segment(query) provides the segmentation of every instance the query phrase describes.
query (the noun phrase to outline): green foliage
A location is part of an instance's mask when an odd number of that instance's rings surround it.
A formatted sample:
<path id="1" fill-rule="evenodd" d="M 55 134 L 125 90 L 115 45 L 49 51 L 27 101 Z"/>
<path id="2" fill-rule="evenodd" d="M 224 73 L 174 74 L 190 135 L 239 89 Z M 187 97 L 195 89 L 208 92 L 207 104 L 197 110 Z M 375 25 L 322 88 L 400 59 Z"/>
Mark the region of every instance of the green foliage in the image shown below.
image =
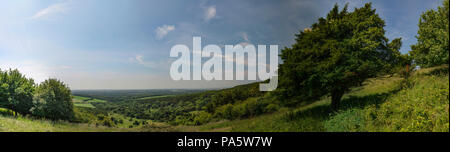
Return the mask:
<path id="1" fill-rule="evenodd" d="M 280 74 L 278 92 L 282 100 L 289 101 L 293 101 L 287 99 L 295 97 L 299 99 L 292 102 L 284 102 L 285 105 L 289 105 L 296 104 L 303 101 L 314 101 L 327 94 L 331 94 L 333 103 L 332 107 L 336 109 L 343 94 L 348 91 L 352 87 L 357 86 L 368 78 L 376 76 L 386 65 L 391 63 L 395 58 L 393 50 L 398 49 L 401 44 L 399 39 L 394 40 L 388 47 L 388 40 L 385 36 L 385 22 L 375 12 L 370 3 L 361 8 L 355 8 L 354 12 L 347 12 L 347 5 L 340 12 L 337 5 L 329 12 L 326 18 L 320 18 L 317 23 L 313 24 L 311 30 L 305 30 L 296 35 L 296 43 L 290 48 L 283 49 L 281 55 L 283 62 L 280 66 Z"/>
<path id="2" fill-rule="evenodd" d="M 195 110 L 184 113 L 178 113 L 171 123 L 181 125 L 196 125 L 194 126 L 172 126 L 165 123 L 152 122 L 147 120 L 128 117 L 98 108 L 91 108 L 75 107 L 75 120 L 76 124 L 63 121 L 51 121 L 20 116 L 13 118 L 7 115 L 12 110 L 0 108 L 0 114 L 7 114 L 0 117 L 0 131 L 269 131 L 273 132 L 282 131 L 404 131 L 439 131 L 448 132 L 449 128 L 448 100 L 448 66 L 422 69 L 413 72 L 407 80 L 396 76 L 371 78 L 366 80 L 363 85 L 352 89 L 348 94 L 344 95 L 340 110 L 335 112 L 330 110 L 330 98 L 324 97 L 314 102 L 305 102 L 301 106 L 294 108 L 278 107 L 279 103 L 269 94 L 250 98 L 217 107 L 214 114 L 201 110 Z M 176 103 L 169 107 L 176 111 L 181 110 L 178 106 L 193 104 L 189 109 L 196 109 L 197 105 L 192 103 L 201 103 L 200 98 L 209 100 L 212 95 L 221 91 L 211 91 L 192 95 L 187 95 L 158 102 L 162 107 L 170 105 L 165 103 Z M 161 110 L 155 105 L 151 105 L 155 111 Z M 217 117 L 218 113 L 229 114 L 226 116 Z M 101 103 L 97 102 L 93 104 L 114 104 L 107 102 Z M 232 120 L 219 120 L 225 117 Z M 139 104 L 139 106 L 148 106 L 148 104 Z M 114 108 L 126 108 L 121 105 Z M 190 102 L 181 104 L 184 100 Z M 270 114 L 265 114 L 271 111 L 275 111 Z M 172 117 L 168 114 L 163 117 Z M 138 103 L 146 101 L 135 101 Z"/>
<path id="3" fill-rule="evenodd" d="M 9 109 L 4 108 L 0 108 L 0 115 L 13 116 L 14 115 L 14 111 L 13 111 Z"/>
<path id="4" fill-rule="evenodd" d="M 361 132 L 366 131 L 365 128 L 366 123 L 364 122 L 368 121 L 361 115 L 364 115 L 362 110 L 356 109 L 348 109 L 350 110 L 343 111 L 338 114 L 338 115 L 334 116 L 329 120 L 325 121 L 324 126 L 325 127 L 327 131 L 334 132 L 344 132 L 342 131 L 351 132 Z"/>
<path id="5" fill-rule="evenodd" d="M 266 100 L 263 101 L 265 102 L 255 101 L 267 94 L 259 91 L 259 83 L 251 83 L 253 84 L 242 85 L 227 89 L 214 91 L 208 91 L 197 93 L 173 96 L 175 95 L 160 95 L 157 97 L 147 97 L 134 99 L 131 95 L 127 95 L 133 100 L 127 100 L 103 103 L 96 102 L 91 104 L 96 107 L 96 109 L 113 113 L 117 113 L 131 118 L 151 120 L 161 122 L 177 125 L 198 125 L 221 119 L 232 119 L 245 118 L 258 115 L 263 113 L 266 111 L 273 111 L 276 107 L 272 105 L 271 110 L 265 110 L 266 106 L 272 101 Z M 92 96 L 99 96 L 94 92 L 84 92 Z M 102 95 L 106 98 L 112 98 L 103 94 Z M 77 94 L 80 95 L 85 96 L 85 94 Z"/>
<path id="6" fill-rule="evenodd" d="M 169 96 L 162 98 L 141 99 L 120 101 L 102 103 L 98 102 L 92 103 L 98 110 L 106 111 L 123 115 L 129 117 L 139 119 L 145 119 L 163 122 L 170 122 L 174 121 L 176 117 L 196 110 L 197 106 L 195 103 L 203 98 L 202 94 L 197 93 L 197 94 L 184 95 L 176 96 Z"/>
<path id="7" fill-rule="evenodd" d="M 74 117 L 72 98 L 70 89 L 62 82 L 58 80 L 54 79 L 48 79 L 43 82 L 37 87 L 35 96 L 34 101 L 35 106 L 31 110 L 34 116 L 44 117 L 56 120 L 58 119 L 69 120 L 73 119 Z"/>
<path id="8" fill-rule="evenodd" d="M 393 74 L 398 73 L 404 76 L 408 75 L 413 69 L 411 56 L 408 54 L 401 54 L 399 50 L 400 50 L 402 44 L 401 39 L 402 38 L 398 38 L 393 40 L 388 45 L 389 52 L 387 63 L 383 69 L 381 74 Z"/>
<path id="9" fill-rule="evenodd" d="M 74 110 L 74 119 L 71 121 L 79 123 L 85 123 L 94 124 L 97 126 L 101 125 L 104 126 L 113 127 L 120 123 L 118 122 L 122 119 L 118 119 L 114 117 L 113 117 L 106 112 L 91 108 L 83 107 L 75 107 Z"/>
<path id="10" fill-rule="evenodd" d="M 183 115 L 177 116 L 175 120 L 175 124 L 190 125 L 198 125 L 205 124 L 211 121 L 213 118 L 211 114 L 207 112 L 203 111 L 192 111 L 194 112 L 190 112 L 185 115 Z"/>
<path id="11" fill-rule="evenodd" d="M 0 69 L 0 107 L 4 107 L 24 115 L 31 114 L 34 116 L 45 117 L 53 119 L 62 119 L 69 120 L 73 118 L 73 105 L 71 99 L 71 93 L 69 88 L 60 81 L 53 79 L 47 80 L 38 86 L 36 87 L 33 79 L 28 79 L 17 70 L 1 71 Z"/>
<path id="12" fill-rule="evenodd" d="M 4 116 L 0 115 L 0 132 L 119 132 L 134 131 L 132 132 L 141 131 L 146 131 L 139 128 L 135 128 L 131 129 L 127 128 L 107 127 L 106 126 L 89 124 L 81 123 L 73 123 L 65 121 L 57 120 L 58 121 L 52 120 L 48 120 L 43 118 L 39 119 L 40 118 L 24 117 L 20 116 L 18 117 L 14 117 Z"/>
<path id="13" fill-rule="evenodd" d="M 414 70 L 414 67 L 411 65 L 406 64 L 408 65 L 404 66 L 397 66 L 395 69 L 399 75 L 403 78 L 407 79 L 411 74 Z"/>
<path id="14" fill-rule="evenodd" d="M 5 107 L 20 113 L 23 114 L 29 114 L 33 104 L 32 102 L 34 90 L 35 85 L 33 79 L 28 79 L 23 75 L 16 69 L 14 70 L 4 71 L 4 72 L 0 70 L 0 107 Z"/>
<path id="15" fill-rule="evenodd" d="M 311 131 L 315 132 L 326 131 L 352 132 L 357 131 L 367 132 L 392 131 L 396 132 L 401 131 L 418 131 L 449 132 L 449 116 L 448 109 L 449 105 L 448 92 L 449 83 L 448 78 L 448 66 L 439 67 L 422 69 L 413 72 L 411 76 L 408 80 L 396 76 L 390 77 L 380 77 L 367 79 L 362 86 L 353 89 L 347 94 L 343 98 L 341 107 L 339 111 L 333 111 L 329 109 L 330 102 L 330 98 L 325 98 L 294 108 L 282 108 L 272 114 L 264 114 L 253 118 L 228 121 L 222 121 L 214 123 L 210 123 L 199 127 L 202 131 L 220 131 L 271 132 L 284 132 L 288 131 L 303 132 Z"/>
<path id="16" fill-rule="evenodd" d="M 417 44 L 411 46 L 412 50 L 410 53 L 413 57 L 415 62 L 419 65 L 423 67 L 427 67 L 436 66 L 444 64 L 448 64 L 449 60 L 449 0 L 444 0 L 443 5 L 436 10 L 429 10 L 422 14 L 418 24 L 419 28 L 418 34 L 416 37 L 418 41 Z"/>
<path id="17" fill-rule="evenodd" d="M 238 86 L 231 89 L 226 89 L 216 93 L 212 95 L 210 100 L 211 101 L 206 104 L 206 111 L 212 113 L 216 110 L 216 108 L 220 107 L 227 104 L 233 104 L 244 100 L 251 97 L 255 97 L 264 95 L 264 93 L 259 91 L 259 83 L 253 83 L 251 84 Z"/>
<path id="18" fill-rule="evenodd" d="M 280 107 L 277 105 L 272 103 L 270 104 L 265 108 L 265 112 L 269 113 L 277 111 Z"/>
<path id="19" fill-rule="evenodd" d="M 449 93 L 448 66 L 443 66 L 422 74 L 417 73 L 408 79 L 403 81 L 399 84 L 403 89 L 380 99 L 376 99 L 379 103 L 358 108 L 354 108 L 342 111 L 333 116 L 325 123 L 328 131 L 370 131 L 421 132 L 449 132 L 449 115 L 448 111 L 449 101 Z M 440 72 L 436 73 L 435 71 L 441 71 L 443 68 L 446 72 Z M 359 99 L 358 103 L 366 100 Z"/>

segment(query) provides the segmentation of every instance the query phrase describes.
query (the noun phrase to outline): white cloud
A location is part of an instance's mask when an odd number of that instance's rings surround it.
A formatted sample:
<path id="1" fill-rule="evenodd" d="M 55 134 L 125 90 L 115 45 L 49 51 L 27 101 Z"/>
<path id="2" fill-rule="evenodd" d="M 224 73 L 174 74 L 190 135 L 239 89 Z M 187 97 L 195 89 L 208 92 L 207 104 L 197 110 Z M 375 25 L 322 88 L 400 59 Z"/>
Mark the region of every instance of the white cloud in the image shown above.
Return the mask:
<path id="1" fill-rule="evenodd" d="M 161 39 L 161 38 L 165 37 L 168 33 L 174 30 L 175 30 L 175 26 L 173 25 L 163 25 L 162 27 L 158 27 L 156 30 L 156 34 L 157 38 Z"/>
<path id="2" fill-rule="evenodd" d="M 31 17 L 33 18 L 31 19 L 36 19 L 45 18 L 54 15 L 59 14 L 63 14 L 67 12 L 69 8 L 69 2 L 60 2 L 62 3 L 57 3 L 49 6 L 46 8 L 39 11 Z"/>
<path id="3" fill-rule="evenodd" d="M 214 18 L 215 16 L 216 18 L 216 7 L 214 6 L 210 6 L 206 8 L 205 11 L 204 17 L 205 21 L 208 21 Z"/>
<path id="4" fill-rule="evenodd" d="M 136 55 L 136 57 L 135 58 L 137 62 L 138 60 L 138 63 L 143 64 L 144 62 L 142 58 L 144 57 L 141 55 Z"/>
<path id="5" fill-rule="evenodd" d="M 151 62 L 144 61 L 144 56 L 142 55 L 137 55 L 133 58 L 130 58 L 130 62 L 131 61 L 138 64 L 145 66 L 145 67 L 154 68 L 158 67 L 158 65 L 156 64 L 157 63 Z"/>

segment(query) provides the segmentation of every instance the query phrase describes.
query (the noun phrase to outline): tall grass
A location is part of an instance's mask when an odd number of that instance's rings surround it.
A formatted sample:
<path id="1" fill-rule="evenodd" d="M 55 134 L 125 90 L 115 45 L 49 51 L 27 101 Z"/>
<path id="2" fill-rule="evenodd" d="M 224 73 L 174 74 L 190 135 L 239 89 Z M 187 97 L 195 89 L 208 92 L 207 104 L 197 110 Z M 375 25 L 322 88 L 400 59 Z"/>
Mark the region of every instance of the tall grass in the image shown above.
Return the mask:
<path id="1" fill-rule="evenodd" d="M 243 120 L 223 121 L 200 126 L 200 130 L 218 131 L 290 131 L 294 132 L 301 131 L 305 131 L 358 132 L 392 131 L 396 132 L 405 131 L 440 131 L 449 132 L 449 85 L 448 66 L 441 67 L 422 69 L 413 73 L 411 77 L 406 80 L 399 77 L 380 77 L 367 80 L 361 87 L 355 88 L 344 96 L 341 104 L 340 111 L 334 112 L 329 108 L 330 99 L 326 97 L 318 101 L 297 108 L 281 110 L 273 114 L 269 114 Z"/>
<path id="2" fill-rule="evenodd" d="M 390 93 L 377 99 L 373 97 L 365 99 L 355 99 L 356 102 L 375 102 L 372 100 L 376 100 L 382 103 L 377 103 L 362 107 L 348 109 L 338 113 L 325 122 L 325 127 L 327 131 L 380 131 L 411 132 L 449 132 L 449 115 L 448 111 L 449 105 L 449 84 L 448 69 L 444 67 L 433 70 L 426 69 L 419 71 L 409 79 L 402 81 L 399 86 L 402 90 Z M 380 95 L 375 96 L 380 97 Z"/>

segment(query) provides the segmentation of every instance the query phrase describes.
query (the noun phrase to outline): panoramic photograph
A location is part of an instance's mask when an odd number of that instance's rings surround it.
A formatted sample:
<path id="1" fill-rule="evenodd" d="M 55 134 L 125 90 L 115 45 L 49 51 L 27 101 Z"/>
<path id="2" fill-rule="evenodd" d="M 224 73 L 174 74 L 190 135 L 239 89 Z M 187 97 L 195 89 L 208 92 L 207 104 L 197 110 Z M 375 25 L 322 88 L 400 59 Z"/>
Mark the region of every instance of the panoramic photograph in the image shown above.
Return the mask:
<path id="1" fill-rule="evenodd" d="M 6 132 L 140 132 L 192 133 L 211 132 L 312 132 L 316 133 L 337 132 L 449 132 L 449 0 L 239 0 L 214 1 L 210 0 L 183 1 L 179 0 L 9 0 L 0 2 L 0 136 Z M 190 139 L 182 134 L 170 143 L 179 147 L 202 146 L 207 150 L 209 146 L 240 143 L 247 147 L 246 138 Z M 262 133 L 260 138 L 251 137 L 265 147 L 282 140 Z"/>

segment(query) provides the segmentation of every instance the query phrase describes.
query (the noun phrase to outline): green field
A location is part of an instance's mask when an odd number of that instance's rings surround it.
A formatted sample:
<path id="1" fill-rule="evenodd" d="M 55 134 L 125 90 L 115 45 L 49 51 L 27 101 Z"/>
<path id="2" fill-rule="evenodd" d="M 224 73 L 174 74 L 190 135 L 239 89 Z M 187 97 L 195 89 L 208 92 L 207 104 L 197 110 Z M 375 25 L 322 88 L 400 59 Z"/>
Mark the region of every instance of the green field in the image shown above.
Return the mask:
<path id="1" fill-rule="evenodd" d="M 74 104 L 74 106 L 81 107 L 94 108 L 96 107 L 91 104 L 93 103 L 104 103 L 108 101 L 97 99 L 95 99 L 87 97 L 77 96 L 73 96 L 73 99 L 72 100 Z"/>

